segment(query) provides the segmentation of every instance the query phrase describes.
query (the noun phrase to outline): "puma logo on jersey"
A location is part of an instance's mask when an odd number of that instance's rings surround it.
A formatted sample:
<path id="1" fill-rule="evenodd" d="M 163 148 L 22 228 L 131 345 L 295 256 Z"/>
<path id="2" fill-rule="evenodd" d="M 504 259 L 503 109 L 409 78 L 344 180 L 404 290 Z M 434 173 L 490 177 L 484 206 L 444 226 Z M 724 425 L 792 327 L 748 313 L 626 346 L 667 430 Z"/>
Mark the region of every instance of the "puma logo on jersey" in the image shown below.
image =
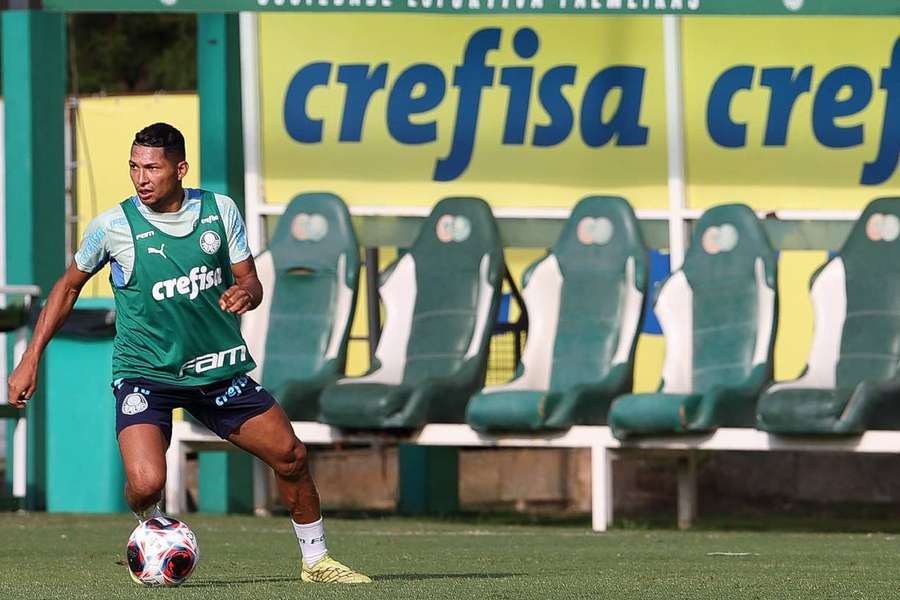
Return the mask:
<path id="1" fill-rule="evenodd" d="M 158 301 L 163 301 L 176 295 L 188 296 L 190 300 L 195 299 L 201 291 L 215 287 L 223 283 L 221 266 L 209 271 L 206 266 L 192 268 L 188 275 L 160 281 L 153 284 L 151 292 L 154 299 Z"/>
<path id="2" fill-rule="evenodd" d="M 165 254 L 164 247 L 165 249 L 165 243 L 164 243 L 162 244 L 161 244 L 160 248 L 148 247 L 148 254 L 158 254 L 162 256 L 163 258 L 167 258 Z"/>

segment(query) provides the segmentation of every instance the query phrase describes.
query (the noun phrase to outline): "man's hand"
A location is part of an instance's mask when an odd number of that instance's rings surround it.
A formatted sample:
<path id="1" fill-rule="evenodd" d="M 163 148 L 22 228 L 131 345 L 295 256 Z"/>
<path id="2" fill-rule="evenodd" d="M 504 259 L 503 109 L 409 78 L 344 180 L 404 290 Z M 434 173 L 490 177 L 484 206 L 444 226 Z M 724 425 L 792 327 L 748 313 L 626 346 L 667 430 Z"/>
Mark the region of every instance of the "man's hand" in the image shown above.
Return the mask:
<path id="1" fill-rule="evenodd" d="M 31 397 L 35 391 L 37 380 L 37 362 L 24 358 L 8 378 L 8 403 L 19 409 L 25 408 L 27 402 Z"/>
<path id="2" fill-rule="evenodd" d="M 220 298 L 219 303 L 220 307 L 225 311 L 242 315 L 254 307 L 258 304 L 249 291 L 236 284 L 227 289 Z"/>
<path id="3" fill-rule="evenodd" d="M 241 315 L 256 308 L 263 299 L 263 289 L 257 275 L 254 262 L 252 256 L 242 261 L 232 265 L 232 270 L 235 280 L 235 284 L 225 291 L 221 297 L 219 303 L 222 310 Z"/>
<path id="4" fill-rule="evenodd" d="M 18 408 L 23 408 L 36 390 L 38 364 L 45 349 L 50 340 L 69 316 L 84 285 L 93 274 L 81 272 L 74 261 L 62 276 L 54 285 L 38 318 L 28 346 L 20 362 L 8 379 L 8 403 Z"/>

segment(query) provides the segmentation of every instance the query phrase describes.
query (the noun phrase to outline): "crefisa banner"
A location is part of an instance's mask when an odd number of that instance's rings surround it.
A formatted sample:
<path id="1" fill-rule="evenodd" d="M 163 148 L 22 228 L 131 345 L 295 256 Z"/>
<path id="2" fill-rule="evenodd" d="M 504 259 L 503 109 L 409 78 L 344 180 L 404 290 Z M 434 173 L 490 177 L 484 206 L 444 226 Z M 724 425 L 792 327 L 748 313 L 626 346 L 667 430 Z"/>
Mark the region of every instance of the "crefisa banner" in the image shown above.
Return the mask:
<path id="1" fill-rule="evenodd" d="M 621 193 L 637 208 L 665 208 L 668 204 L 666 77 L 661 17 L 481 16 L 282 14 L 259 17 L 264 183 L 268 202 L 284 202 L 302 191 L 332 190 L 353 204 L 429 205 L 445 195 L 479 195 L 496 206 L 567 207 L 586 194 Z M 896 18 L 828 17 L 758 18 L 696 16 L 682 19 L 682 76 L 688 204 L 695 209 L 737 200 L 758 208 L 855 209 L 878 196 L 900 195 L 900 29 Z"/>

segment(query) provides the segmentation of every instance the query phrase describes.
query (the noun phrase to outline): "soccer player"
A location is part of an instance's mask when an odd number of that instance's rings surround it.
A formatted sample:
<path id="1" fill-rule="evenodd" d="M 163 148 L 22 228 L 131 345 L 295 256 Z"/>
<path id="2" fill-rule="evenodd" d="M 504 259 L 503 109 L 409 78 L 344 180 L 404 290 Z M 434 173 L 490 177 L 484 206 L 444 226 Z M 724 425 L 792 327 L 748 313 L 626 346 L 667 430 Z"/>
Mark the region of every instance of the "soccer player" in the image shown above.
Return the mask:
<path id="1" fill-rule="evenodd" d="M 274 470 L 280 494 L 289 509 L 301 552 L 301 580 L 311 582 L 367 583 L 371 579 L 332 559 L 327 553 L 318 493 L 309 471 L 305 446 L 297 439 L 283 410 L 270 394 L 246 374 L 256 366 L 240 333 L 238 316 L 259 306 L 263 293 L 247 243 L 242 220 L 231 198 L 199 189 L 185 189 L 181 183 L 188 169 L 183 135 L 169 124 L 156 123 L 137 132 L 130 150 L 129 169 L 136 194 L 98 216 L 89 224 L 73 263 L 52 288 L 24 356 L 7 381 L 10 403 L 22 409 L 35 391 L 37 366 L 47 344 L 69 315 L 85 283 L 108 262 L 116 306 L 116 326 L 112 370 L 117 419 L 116 432 L 127 479 L 124 496 L 140 521 L 160 514 L 159 503 L 166 476 L 165 452 L 171 437 L 172 410 L 181 407 L 222 438 L 260 458 Z"/>

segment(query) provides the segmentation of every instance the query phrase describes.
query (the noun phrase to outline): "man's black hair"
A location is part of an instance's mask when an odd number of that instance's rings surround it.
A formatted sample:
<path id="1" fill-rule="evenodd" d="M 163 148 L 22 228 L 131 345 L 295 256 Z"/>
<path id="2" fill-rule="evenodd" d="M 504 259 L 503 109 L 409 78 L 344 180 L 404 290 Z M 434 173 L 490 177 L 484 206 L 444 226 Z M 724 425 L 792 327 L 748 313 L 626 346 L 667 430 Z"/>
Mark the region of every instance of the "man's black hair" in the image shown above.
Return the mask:
<path id="1" fill-rule="evenodd" d="M 184 137 L 180 131 L 174 127 L 166 123 L 154 123 L 137 132 L 134 139 L 133 144 L 141 146 L 162 148 L 166 157 L 176 163 L 183 161 L 186 157 Z"/>

